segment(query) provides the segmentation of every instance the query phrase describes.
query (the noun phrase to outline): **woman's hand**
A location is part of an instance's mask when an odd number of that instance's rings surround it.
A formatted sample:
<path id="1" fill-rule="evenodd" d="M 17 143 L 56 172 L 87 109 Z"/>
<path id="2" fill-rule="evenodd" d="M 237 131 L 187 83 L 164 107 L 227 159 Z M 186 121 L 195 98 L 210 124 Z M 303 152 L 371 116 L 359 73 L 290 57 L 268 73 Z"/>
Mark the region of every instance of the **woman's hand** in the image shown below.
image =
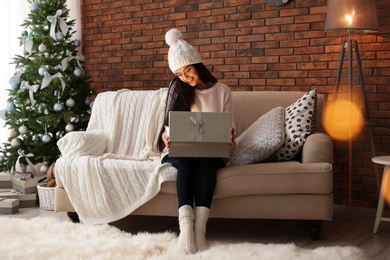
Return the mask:
<path id="1" fill-rule="evenodd" d="M 231 128 L 231 138 L 230 153 L 230 158 L 231 158 L 236 148 L 235 135 L 235 129 L 233 128 Z"/>
<path id="2" fill-rule="evenodd" d="M 231 128 L 231 143 L 234 144 L 235 142 L 235 129 L 233 128 Z"/>
<path id="3" fill-rule="evenodd" d="M 164 125 L 165 130 L 162 135 L 162 139 L 164 143 L 167 148 L 169 147 L 169 127 L 166 125 Z"/>

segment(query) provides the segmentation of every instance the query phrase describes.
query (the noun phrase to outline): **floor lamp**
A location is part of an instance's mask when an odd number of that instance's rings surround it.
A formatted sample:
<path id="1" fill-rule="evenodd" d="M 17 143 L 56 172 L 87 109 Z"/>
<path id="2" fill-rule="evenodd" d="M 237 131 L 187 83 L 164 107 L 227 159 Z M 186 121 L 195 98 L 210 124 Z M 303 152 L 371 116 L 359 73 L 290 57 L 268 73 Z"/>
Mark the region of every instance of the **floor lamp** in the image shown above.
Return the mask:
<path id="1" fill-rule="evenodd" d="M 348 51 L 348 97 L 349 102 L 352 102 L 353 68 L 353 54 L 355 54 L 363 100 L 364 102 L 364 116 L 367 124 L 368 124 L 371 148 L 373 158 L 375 155 L 375 150 L 370 122 L 370 118 L 368 109 L 368 105 L 365 88 L 361 61 L 358 46 L 358 42 L 352 40 L 352 34 L 362 34 L 376 32 L 379 26 L 377 13 L 376 2 L 375 0 L 328 0 L 325 27 L 325 31 L 340 31 L 348 34 L 348 41 L 343 40 L 337 76 L 335 90 L 335 101 L 337 98 L 346 48 Z M 348 220 L 351 219 L 352 184 L 352 137 L 350 134 L 348 150 L 348 167 L 349 171 L 348 180 Z M 377 166 L 374 164 L 378 190 L 380 188 L 380 181 Z"/>

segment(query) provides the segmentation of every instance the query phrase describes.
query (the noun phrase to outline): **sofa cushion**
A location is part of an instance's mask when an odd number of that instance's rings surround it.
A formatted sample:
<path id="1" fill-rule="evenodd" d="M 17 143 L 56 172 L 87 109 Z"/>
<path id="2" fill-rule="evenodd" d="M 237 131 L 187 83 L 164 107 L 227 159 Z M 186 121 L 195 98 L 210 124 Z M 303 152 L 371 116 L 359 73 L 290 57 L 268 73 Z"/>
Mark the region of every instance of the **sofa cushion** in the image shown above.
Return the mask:
<path id="1" fill-rule="evenodd" d="M 283 107 L 276 107 L 260 117 L 236 139 L 236 148 L 230 161 L 231 165 L 242 165 L 260 162 L 268 158 L 284 143 L 285 134 L 284 127 L 285 112 Z"/>
<path id="2" fill-rule="evenodd" d="M 317 163 L 303 164 L 297 161 L 272 162 L 268 162 L 256 164 L 231 166 L 220 168 L 217 172 L 217 179 L 214 198 L 222 198 L 246 196 L 257 195 L 277 195 L 300 194 L 314 194 L 323 195 L 332 193 L 333 185 L 332 165 L 328 163 Z M 169 194 L 176 194 L 176 182 L 164 182 L 161 187 L 160 193 Z"/>
<path id="3" fill-rule="evenodd" d="M 238 196 L 261 195 L 307 194 L 328 194 L 332 193 L 333 184 L 332 165 L 325 163 L 317 163 L 303 164 L 297 161 L 293 161 L 274 162 L 270 162 L 255 164 L 235 166 L 230 166 L 219 169 L 217 173 L 217 181 L 214 196 L 214 198 L 234 197 Z"/>
<path id="4" fill-rule="evenodd" d="M 312 132 L 315 128 L 316 122 L 317 96 L 316 89 L 310 91 L 305 94 L 295 102 L 289 106 L 285 110 L 285 140 L 281 147 L 272 155 L 272 159 L 279 161 L 291 160 L 300 152 L 307 138 Z"/>

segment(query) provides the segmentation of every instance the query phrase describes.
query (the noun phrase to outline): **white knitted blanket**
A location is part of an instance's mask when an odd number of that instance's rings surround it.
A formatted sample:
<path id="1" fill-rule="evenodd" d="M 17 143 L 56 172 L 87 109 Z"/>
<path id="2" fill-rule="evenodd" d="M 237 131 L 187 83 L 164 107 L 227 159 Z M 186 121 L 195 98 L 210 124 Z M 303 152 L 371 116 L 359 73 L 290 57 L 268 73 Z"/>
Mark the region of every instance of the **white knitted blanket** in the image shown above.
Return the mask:
<path id="1" fill-rule="evenodd" d="M 61 179 L 71 202 L 83 223 L 88 224 L 97 224 L 113 222 L 126 216 L 155 196 L 159 191 L 162 182 L 176 179 L 176 169 L 168 164 L 160 164 L 160 154 L 155 145 L 158 137 L 159 129 L 163 122 L 164 112 L 164 103 L 166 95 L 166 89 L 162 89 L 153 91 L 135 91 L 125 90 L 101 93 L 96 98 L 88 127 L 85 132 L 70 132 L 58 141 L 58 146 L 63 156 L 56 161 L 56 173 Z"/>

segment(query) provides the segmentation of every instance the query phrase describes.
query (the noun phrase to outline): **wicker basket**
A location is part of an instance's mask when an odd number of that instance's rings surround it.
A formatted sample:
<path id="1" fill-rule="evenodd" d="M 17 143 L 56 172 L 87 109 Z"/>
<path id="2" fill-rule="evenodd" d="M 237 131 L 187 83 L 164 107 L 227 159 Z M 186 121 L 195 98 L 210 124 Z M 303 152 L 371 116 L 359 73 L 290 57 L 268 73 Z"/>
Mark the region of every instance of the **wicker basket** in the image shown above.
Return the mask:
<path id="1" fill-rule="evenodd" d="M 48 210 L 54 210 L 54 191 L 55 187 L 46 187 L 47 184 L 46 183 L 42 183 L 42 184 L 37 185 L 38 196 L 39 200 L 39 206 L 41 209 Z"/>

